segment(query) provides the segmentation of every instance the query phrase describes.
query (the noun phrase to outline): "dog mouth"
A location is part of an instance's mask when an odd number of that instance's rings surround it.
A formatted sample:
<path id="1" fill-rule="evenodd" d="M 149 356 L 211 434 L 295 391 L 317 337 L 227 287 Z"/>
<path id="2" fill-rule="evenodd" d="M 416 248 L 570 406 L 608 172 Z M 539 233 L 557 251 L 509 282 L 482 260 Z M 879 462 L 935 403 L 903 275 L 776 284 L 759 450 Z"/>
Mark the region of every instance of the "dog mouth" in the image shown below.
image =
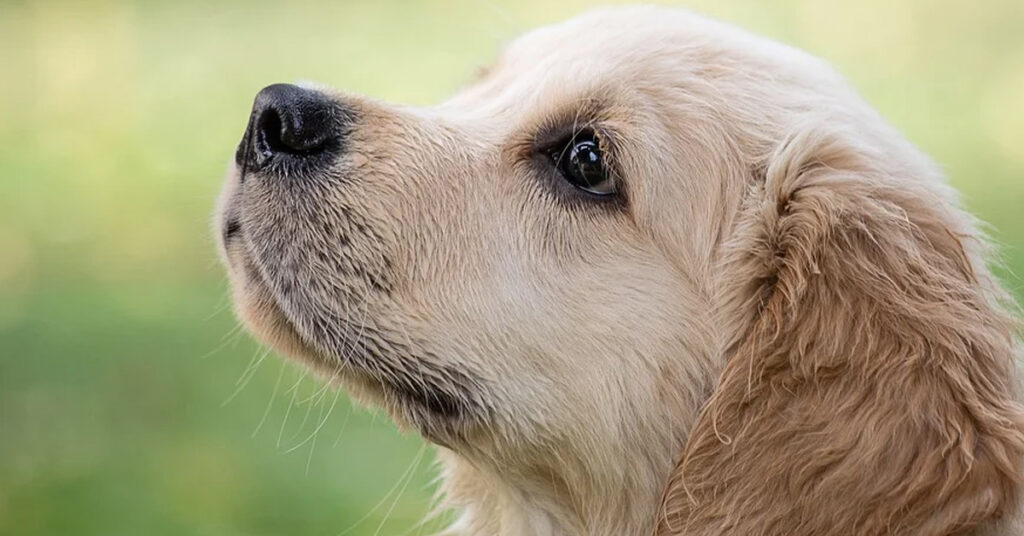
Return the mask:
<path id="1" fill-rule="evenodd" d="M 259 92 L 222 197 L 218 235 L 240 315 L 251 331 L 264 342 L 345 387 L 357 399 L 386 409 L 396 421 L 416 427 L 425 437 L 441 444 L 450 444 L 491 417 L 481 376 L 460 362 L 449 343 L 439 342 L 422 328 L 423 319 L 402 307 L 400 270 L 395 266 L 397 239 L 388 230 L 396 224 L 372 204 L 373 192 L 351 162 L 358 115 L 347 106 L 316 91 L 276 84 Z"/>
<path id="2" fill-rule="evenodd" d="M 451 445 L 477 427 L 491 412 L 483 396 L 483 382 L 471 371 L 447 363 L 406 331 L 387 323 L 386 304 L 378 309 L 372 304 L 386 301 L 390 293 L 368 278 L 367 269 L 356 270 L 364 275 L 347 283 L 359 291 L 347 287 L 338 291 L 333 299 L 302 291 L 303 277 L 277 266 L 280 258 L 295 255 L 294 251 L 269 249 L 261 241 L 275 239 L 288 242 L 287 237 L 272 236 L 282 234 L 253 224 L 253 215 L 243 213 L 241 191 L 225 207 L 219 234 L 225 259 L 243 319 L 251 331 L 266 343 L 308 366 L 332 381 L 338 381 L 359 399 L 387 410 L 396 421 L 417 428 L 426 438 L 443 445 Z M 360 314 L 339 314 L 336 310 L 351 309 L 361 302 Z"/>

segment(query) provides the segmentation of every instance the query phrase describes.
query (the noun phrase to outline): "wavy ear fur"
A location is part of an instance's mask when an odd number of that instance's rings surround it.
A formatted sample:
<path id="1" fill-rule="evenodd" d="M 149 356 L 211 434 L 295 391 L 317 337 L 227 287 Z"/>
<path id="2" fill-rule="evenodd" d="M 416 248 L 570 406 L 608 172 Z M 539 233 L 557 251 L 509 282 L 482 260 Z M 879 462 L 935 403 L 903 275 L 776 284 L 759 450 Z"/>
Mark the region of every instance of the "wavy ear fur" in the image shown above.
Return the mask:
<path id="1" fill-rule="evenodd" d="M 924 177 L 919 164 L 886 165 L 887 158 L 850 142 L 848 133 L 811 127 L 800 129 L 773 153 L 764 169 L 764 180 L 743 212 L 728 267 L 741 278 L 746 324 L 732 345 L 718 385 L 695 426 L 665 492 L 655 534 L 700 536 L 973 535 L 1015 508 L 1024 457 L 1024 420 L 1014 384 L 1015 329 L 1001 293 L 982 262 L 984 247 L 971 222 Z"/>

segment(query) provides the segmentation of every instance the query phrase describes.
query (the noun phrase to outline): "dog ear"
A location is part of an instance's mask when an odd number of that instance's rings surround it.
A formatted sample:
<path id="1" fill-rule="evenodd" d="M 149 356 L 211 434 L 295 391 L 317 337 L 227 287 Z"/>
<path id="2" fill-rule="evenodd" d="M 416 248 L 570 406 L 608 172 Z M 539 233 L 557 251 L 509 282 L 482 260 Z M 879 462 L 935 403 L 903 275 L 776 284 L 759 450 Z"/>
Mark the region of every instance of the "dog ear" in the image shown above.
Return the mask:
<path id="1" fill-rule="evenodd" d="M 939 190 L 917 163 L 879 165 L 891 159 L 855 143 L 856 135 L 821 127 L 800 127 L 766 159 L 760 185 L 743 211 L 725 272 L 738 274 L 730 286 L 744 293 L 735 300 L 746 313 L 745 326 L 729 346 L 726 365 L 664 492 L 655 531 L 656 536 L 683 535 L 967 535 L 981 524 L 1008 514 L 1016 500 L 1024 451 L 1024 423 L 1014 387 L 1014 324 L 1004 308 L 1005 299 L 982 263 L 983 246 L 970 221 Z"/>

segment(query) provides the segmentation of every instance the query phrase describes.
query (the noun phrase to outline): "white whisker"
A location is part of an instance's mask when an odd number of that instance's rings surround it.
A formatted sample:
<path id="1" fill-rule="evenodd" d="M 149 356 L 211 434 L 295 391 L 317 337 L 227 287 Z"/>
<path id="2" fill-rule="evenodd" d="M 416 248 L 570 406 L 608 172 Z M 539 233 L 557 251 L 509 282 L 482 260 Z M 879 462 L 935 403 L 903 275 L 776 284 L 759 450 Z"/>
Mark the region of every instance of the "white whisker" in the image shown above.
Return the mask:
<path id="1" fill-rule="evenodd" d="M 386 493 L 378 503 L 368 511 L 358 520 L 351 525 L 346 529 L 335 535 L 338 536 L 345 536 L 368 519 L 380 508 L 387 502 L 388 498 L 397 491 L 401 485 L 404 490 L 403 482 L 410 478 L 410 476 L 415 474 L 415 471 L 419 464 L 426 449 L 424 444 L 414 458 L 400 476 L 398 480 Z M 380 527 L 377 528 L 379 533 Z"/>
<path id="2" fill-rule="evenodd" d="M 287 365 L 283 360 L 280 360 L 280 367 L 278 376 L 276 381 L 269 401 L 258 424 L 250 437 L 255 437 L 265 423 L 268 417 L 279 390 L 281 384 L 285 369 Z"/>
<path id="3" fill-rule="evenodd" d="M 255 375 L 259 366 L 270 352 L 270 348 L 266 348 L 260 356 L 258 348 L 253 358 L 242 375 L 236 383 L 236 389 L 222 402 L 221 407 L 227 406 L 248 384 Z"/>

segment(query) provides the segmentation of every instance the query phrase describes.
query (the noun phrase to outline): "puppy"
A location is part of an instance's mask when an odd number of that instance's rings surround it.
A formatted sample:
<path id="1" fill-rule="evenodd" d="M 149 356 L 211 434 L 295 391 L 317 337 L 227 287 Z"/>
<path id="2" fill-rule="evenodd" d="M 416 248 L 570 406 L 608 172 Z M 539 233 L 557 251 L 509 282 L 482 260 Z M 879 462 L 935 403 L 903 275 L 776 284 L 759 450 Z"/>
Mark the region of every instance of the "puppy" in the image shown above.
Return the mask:
<path id="1" fill-rule="evenodd" d="M 803 53 L 682 11 L 639 7 L 599 10 L 515 40 L 479 81 L 438 106 L 420 109 L 395 106 L 328 89 L 275 84 L 260 91 L 220 199 L 216 228 L 239 316 L 259 339 L 320 373 L 438 446 L 447 506 L 460 512 L 451 535 L 758 535 L 1018 535 L 1024 431 L 1014 356 L 1020 353 L 1007 297 L 986 267 L 987 248 L 974 220 L 962 211 L 934 165 L 880 118 L 826 64 Z"/>

